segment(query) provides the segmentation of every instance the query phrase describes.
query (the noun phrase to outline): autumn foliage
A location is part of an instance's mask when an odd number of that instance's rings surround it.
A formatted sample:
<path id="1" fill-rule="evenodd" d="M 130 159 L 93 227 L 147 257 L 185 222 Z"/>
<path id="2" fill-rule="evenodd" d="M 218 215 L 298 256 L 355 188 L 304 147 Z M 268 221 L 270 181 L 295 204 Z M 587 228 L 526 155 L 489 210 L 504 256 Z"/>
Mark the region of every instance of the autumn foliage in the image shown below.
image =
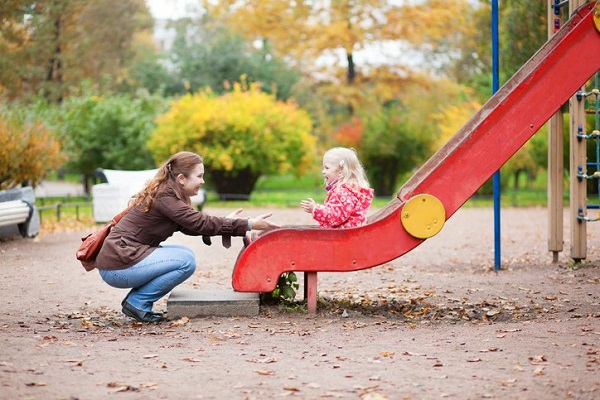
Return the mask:
<path id="1" fill-rule="evenodd" d="M 203 156 L 207 173 L 207 182 L 213 183 L 220 194 L 250 194 L 257 180 L 261 175 L 291 172 L 301 175 L 313 161 L 315 140 L 311 133 L 312 123 L 308 114 L 293 103 L 279 101 L 272 95 L 261 92 L 258 85 L 245 86 L 236 83 L 231 91 L 219 97 L 209 90 L 187 95 L 174 103 L 169 111 L 158 118 L 157 127 L 153 132 L 149 144 L 156 160 L 160 162 L 179 151 L 188 150 L 196 152 Z"/>
<path id="2" fill-rule="evenodd" d="M 63 159 L 60 149 L 60 145 L 46 126 L 41 121 L 24 121 L 0 111 L 0 190 L 18 187 L 26 183 L 34 186 L 41 181 L 48 171 L 59 167 Z"/>
<path id="3" fill-rule="evenodd" d="M 343 124 L 338 128 L 335 134 L 335 140 L 343 146 L 355 148 L 359 148 L 362 141 L 362 137 L 364 129 L 363 125 L 361 121 L 358 117 L 353 117 L 350 121 Z"/>

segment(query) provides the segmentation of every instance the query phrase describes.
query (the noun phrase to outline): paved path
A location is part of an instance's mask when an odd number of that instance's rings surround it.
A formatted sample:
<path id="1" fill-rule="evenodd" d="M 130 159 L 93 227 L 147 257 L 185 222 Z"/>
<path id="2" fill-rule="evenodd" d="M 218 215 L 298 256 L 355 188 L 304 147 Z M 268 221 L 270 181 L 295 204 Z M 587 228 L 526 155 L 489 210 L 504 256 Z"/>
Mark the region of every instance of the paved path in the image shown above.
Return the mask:
<path id="1" fill-rule="evenodd" d="M 82 196 L 85 194 L 84 189 L 82 184 L 73 183 L 60 181 L 44 181 L 35 188 L 35 193 L 36 197 L 51 197 L 74 196 Z"/>
<path id="2" fill-rule="evenodd" d="M 529 399 L 534 400 L 599 399 L 600 389 L 600 255 L 598 248 L 600 225 L 591 224 L 588 232 L 589 258 L 587 265 L 572 269 L 568 259 L 568 237 L 559 264 L 553 265 L 546 249 L 545 209 L 508 209 L 503 212 L 503 271 L 493 272 L 493 215 L 490 209 L 462 209 L 454 215 L 438 235 L 401 258 L 371 269 L 349 273 L 319 273 L 320 308 L 316 317 L 275 307 L 265 308 L 259 316 L 168 321 L 158 324 L 138 324 L 120 313 L 120 302 L 127 291 L 105 285 L 96 272 L 86 273 L 73 256 L 83 232 L 64 232 L 0 243 L 0 343 L 0 399 L 250 399 L 390 399 Z M 190 246 L 196 252 L 198 267 L 194 275 L 180 287 L 187 289 L 231 289 L 231 269 L 242 244 L 238 238 L 228 250 L 216 242 L 208 248 L 197 238 L 175 235 L 170 241 Z M 308 215 L 296 209 L 274 209 L 274 219 L 284 224 L 310 224 Z M 206 213 L 224 216 L 231 210 L 207 208 Z M 157 309 L 165 309 L 167 299 L 156 304 Z M 267 210 L 247 210 L 253 216 Z"/>

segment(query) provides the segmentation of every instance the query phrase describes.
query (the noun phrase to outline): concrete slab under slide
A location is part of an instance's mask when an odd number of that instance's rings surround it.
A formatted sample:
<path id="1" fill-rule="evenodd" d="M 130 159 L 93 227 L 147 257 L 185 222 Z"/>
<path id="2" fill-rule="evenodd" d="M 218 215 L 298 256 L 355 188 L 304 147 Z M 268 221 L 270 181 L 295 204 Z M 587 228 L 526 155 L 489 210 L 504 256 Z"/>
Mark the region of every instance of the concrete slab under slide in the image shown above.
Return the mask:
<path id="1" fill-rule="evenodd" d="M 167 301 L 167 311 L 169 319 L 175 319 L 183 317 L 194 318 L 212 316 L 255 316 L 259 314 L 260 308 L 260 301 L 258 293 L 248 293 L 236 292 L 232 290 L 193 290 L 177 289 L 172 291 Z"/>

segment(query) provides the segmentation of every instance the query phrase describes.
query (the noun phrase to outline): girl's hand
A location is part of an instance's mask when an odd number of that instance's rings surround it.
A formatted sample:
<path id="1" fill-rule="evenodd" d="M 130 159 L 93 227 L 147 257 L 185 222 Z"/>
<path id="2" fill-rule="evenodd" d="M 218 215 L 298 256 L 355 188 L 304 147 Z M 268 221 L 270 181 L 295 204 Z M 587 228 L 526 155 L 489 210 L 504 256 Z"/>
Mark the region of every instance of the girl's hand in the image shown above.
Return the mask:
<path id="1" fill-rule="evenodd" d="M 301 206 L 304 211 L 312 214 L 316 205 L 316 202 L 311 198 L 307 198 L 309 199 L 303 200 L 301 202 Z"/>

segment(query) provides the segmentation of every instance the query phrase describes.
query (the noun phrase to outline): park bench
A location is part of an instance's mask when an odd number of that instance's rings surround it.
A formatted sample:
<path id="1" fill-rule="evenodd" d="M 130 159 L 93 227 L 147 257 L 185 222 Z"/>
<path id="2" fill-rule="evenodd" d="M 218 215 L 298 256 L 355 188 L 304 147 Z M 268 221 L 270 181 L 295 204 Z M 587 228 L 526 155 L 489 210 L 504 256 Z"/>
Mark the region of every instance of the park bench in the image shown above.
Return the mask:
<path id="1" fill-rule="evenodd" d="M 156 175 L 158 169 L 130 171 L 126 170 L 117 170 L 97 168 L 93 175 L 100 179 L 101 183 L 92 186 L 93 210 L 93 217 L 96 222 L 105 222 L 109 221 L 116 215 L 126 208 L 130 199 L 134 196 L 143 188 L 146 183 Z M 196 195 L 191 198 L 193 204 L 197 209 L 202 210 L 206 200 L 206 193 L 203 189 Z"/>
<path id="2" fill-rule="evenodd" d="M 24 237 L 29 237 L 28 230 L 28 224 L 31 219 L 34 209 L 31 204 L 24 200 L 13 200 L 13 201 L 0 202 L 0 226 L 17 225 L 20 233 Z"/>
<path id="3" fill-rule="evenodd" d="M 19 188 L 0 191 L 0 237 L 7 237 L 14 236 L 19 234 L 23 237 L 30 238 L 35 237 L 39 232 L 39 217 L 35 203 L 35 196 L 32 187 Z"/>

